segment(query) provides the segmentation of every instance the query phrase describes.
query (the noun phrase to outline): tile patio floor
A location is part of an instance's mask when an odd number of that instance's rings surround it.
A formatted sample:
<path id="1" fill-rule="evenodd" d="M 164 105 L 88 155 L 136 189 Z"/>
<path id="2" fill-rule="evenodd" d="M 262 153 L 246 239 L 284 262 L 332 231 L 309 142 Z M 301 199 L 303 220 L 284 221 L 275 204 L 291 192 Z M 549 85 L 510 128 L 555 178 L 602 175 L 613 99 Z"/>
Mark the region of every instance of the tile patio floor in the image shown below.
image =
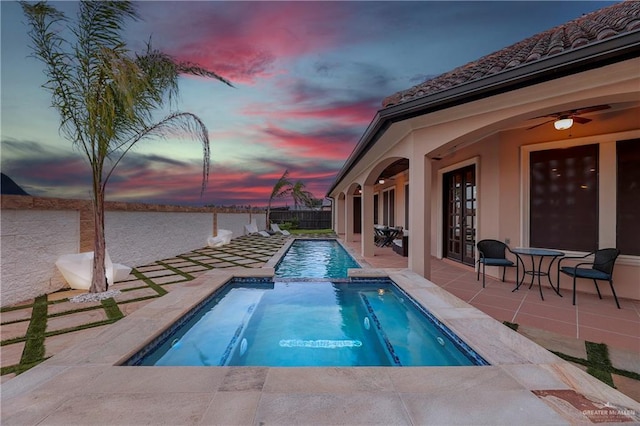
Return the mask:
<path id="1" fill-rule="evenodd" d="M 611 299 L 598 300 L 596 296 L 580 295 L 577 307 L 572 307 L 570 297 L 560 298 L 547 289 L 544 303 L 535 288 L 511 292 L 512 284 L 489 279 L 485 290 L 476 279 L 474 270 L 454 263 L 433 259 L 431 281 L 497 319 L 519 324 L 519 332 L 548 349 L 581 359 L 587 359 L 584 340 L 606 343 L 614 368 L 640 373 L 640 302 L 621 299 L 622 310 L 618 310 Z M 117 309 L 113 309 L 103 302 L 85 303 L 79 305 L 68 301 L 69 297 L 80 292 L 60 292 L 49 295 L 46 299 L 47 319 L 44 357 L 50 357 L 81 341 L 93 338 L 104 331 L 106 327 L 172 290 L 175 284 L 186 282 L 213 268 L 241 267 L 256 268 L 263 267 L 287 240 L 285 236 L 267 237 L 242 237 L 234 239 L 230 245 L 215 249 L 205 248 L 134 269 L 128 280 L 114 285 L 123 292 L 114 298 Z M 32 300 L 1 311 L 2 347 L 0 361 L 3 369 L 20 363 L 25 345 L 29 340 L 29 328 L 32 312 L 39 305 Z M 363 260 L 374 268 L 406 268 L 407 260 L 388 249 L 376 249 L 376 256 Z M 640 402 L 640 381 L 613 374 L 614 383 L 619 390 Z M 346 244 L 356 255 L 359 251 L 359 241 Z M 9 381 L 15 374 L 4 374 L 1 382 Z"/>
<path id="2" fill-rule="evenodd" d="M 614 367 L 640 374 L 640 301 L 619 298 L 622 309 L 617 309 L 612 296 L 607 296 L 607 289 L 603 289 L 603 300 L 598 299 L 597 295 L 578 292 L 576 306 L 572 306 L 571 293 L 564 290 L 563 297 L 559 297 L 548 287 L 543 287 L 544 301 L 540 299 L 538 287 L 534 285 L 530 290 L 525 284 L 516 292 L 512 292 L 514 282 L 504 282 L 487 276 L 486 287 L 482 288 L 481 281 L 477 281 L 475 269 L 452 261 L 433 258 L 431 268 L 431 281 L 461 299 L 498 320 L 518 324 L 520 332 L 547 349 L 579 358 L 585 359 L 585 341 L 606 344 Z M 400 256 L 389 248 L 375 247 L 374 256 L 363 259 L 374 268 L 406 268 L 408 258 Z M 640 402 L 640 381 L 614 375 L 614 384 L 625 393 Z M 355 241 L 342 242 L 355 253 L 360 253 L 360 240 L 357 234 Z"/>

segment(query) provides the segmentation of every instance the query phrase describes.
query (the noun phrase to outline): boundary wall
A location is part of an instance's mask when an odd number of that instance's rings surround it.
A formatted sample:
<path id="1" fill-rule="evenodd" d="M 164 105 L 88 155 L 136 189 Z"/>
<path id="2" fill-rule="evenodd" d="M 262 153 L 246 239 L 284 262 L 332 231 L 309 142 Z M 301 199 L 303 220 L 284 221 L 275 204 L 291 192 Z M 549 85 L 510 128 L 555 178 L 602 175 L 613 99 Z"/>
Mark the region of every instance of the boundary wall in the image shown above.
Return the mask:
<path id="1" fill-rule="evenodd" d="M 93 213 L 90 201 L 10 195 L 1 195 L 0 200 L 0 306 L 10 305 L 64 288 L 68 285 L 54 264 L 60 255 L 93 251 Z M 266 229 L 266 212 L 260 209 L 246 210 L 223 208 L 193 207 L 114 202 L 105 202 L 105 234 L 107 249 L 113 262 L 135 267 L 172 257 L 207 245 L 207 237 L 216 235 L 218 229 L 231 229 L 234 238 L 245 234 L 244 225 L 255 219 L 259 229 Z"/>

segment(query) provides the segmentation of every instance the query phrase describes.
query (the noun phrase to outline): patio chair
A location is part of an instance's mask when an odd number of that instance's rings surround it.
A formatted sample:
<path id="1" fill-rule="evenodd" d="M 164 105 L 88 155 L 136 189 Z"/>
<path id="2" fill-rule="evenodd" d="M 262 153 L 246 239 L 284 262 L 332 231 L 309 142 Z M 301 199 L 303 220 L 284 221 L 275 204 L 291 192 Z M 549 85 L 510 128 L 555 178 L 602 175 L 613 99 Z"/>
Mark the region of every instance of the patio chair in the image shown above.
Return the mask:
<path id="1" fill-rule="evenodd" d="M 606 248 L 597 250 L 583 256 L 563 257 L 558 263 L 558 284 L 561 272 L 572 277 L 573 277 L 573 305 L 576 305 L 576 279 L 581 278 L 592 279 L 595 285 L 599 298 L 602 299 L 597 280 L 609 281 L 610 286 L 617 306 L 620 310 L 620 305 L 615 292 L 613 284 L 613 270 L 616 260 L 620 253 L 620 250 L 613 248 Z M 566 260 L 573 259 L 584 259 L 592 255 L 594 256 L 593 261 L 579 263 L 574 266 L 562 266 L 561 263 Z M 590 267 L 582 267 L 587 265 Z"/>
<path id="2" fill-rule="evenodd" d="M 252 234 L 256 234 L 260 231 L 259 230 L 255 221 L 256 220 L 252 220 L 251 223 L 247 224 L 244 225 L 245 233 L 250 235 Z"/>
<path id="3" fill-rule="evenodd" d="M 271 223 L 271 230 L 274 232 L 279 233 L 283 235 L 288 236 L 292 234 L 287 230 L 284 230 L 280 229 L 279 224 L 275 223 Z"/>
<path id="4" fill-rule="evenodd" d="M 384 236 L 378 245 L 380 247 L 387 247 L 392 245 L 393 241 L 399 237 L 403 233 L 403 229 L 403 226 L 384 228 L 382 230 Z"/>
<path id="5" fill-rule="evenodd" d="M 503 267 L 502 281 L 504 282 L 505 280 L 506 267 L 516 267 L 516 284 L 519 285 L 519 259 L 504 242 L 497 240 L 489 239 L 485 239 L 477 242 L 477 247 L 479 256 L 477 263 L 477 280 L 479 280 L 480 274 L 480 264 L 482 264 L 483 284 L 483 289 L 485 286 L 486 266 L 494 266 Z M 513 253 L 516 259 L 516 263 L 506 258 L 506 251 Z"/>
<path id="6" fill-rule="evenodd" d="M 381 246 L 381 245 L 385 238 L 385 234 L 383 229 L 385 228 L 384 226 L 374 225 L 374 244 L 377 246 Z"/>

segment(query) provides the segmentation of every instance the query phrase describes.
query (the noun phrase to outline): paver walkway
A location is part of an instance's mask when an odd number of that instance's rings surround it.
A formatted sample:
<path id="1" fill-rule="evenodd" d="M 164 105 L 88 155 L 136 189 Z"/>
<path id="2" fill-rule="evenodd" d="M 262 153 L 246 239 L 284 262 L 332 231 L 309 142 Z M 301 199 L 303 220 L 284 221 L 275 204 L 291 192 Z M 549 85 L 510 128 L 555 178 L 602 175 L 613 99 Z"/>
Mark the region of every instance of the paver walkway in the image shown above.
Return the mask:
<path id="1" fill-rule="evenodd" d="M 171 291 L 175 284 L 193 280 L 199 275 L 211 269 L 235 267 L 262 268 L 286 242 L 290 238 L 277 234 L 269 237 L 251 235 L 234 238 L 231 244 L 215 248 L 206 247 L 168 259 L 159 260 L 154 263 L 134 268 L 127 279 L 117 283 L 111 288 L 122 292 L 113 298 L 97 302 L 71 303 L 68 298 L 87 292 L 83 290 L 66 290 L 39 297 L 1 310 L 0 315 L 1 334 L 0 361 L 3 382 L 28 369 L 45 359 L 76 343 L 99 334 L 109 325 Z"/>
<path id="2" fill-rule="evenodd" d="M 173 258 L 160 260 L 150 264 L 134 268 L 128 279 L 113 285 L 122 292 L 113 298 L 97 302 L 73 303 L 68 299 L 84 290 L 63 291 L 40 297 L 2 310 L 0 315 L 1 327 L 1 350 L 2 381 L 7 380 L 76 343 L 95 336 L 102 332 L 106 327 L 172 290 L 173 285 L 195 279 L 199 275 L 211 269 L 232 267 L 261 268 L 280 250 L 290 237 L 275 235 L 270 237 L 254 236 L 244 236 L 233 239 L 230 244 L 216 248 L 205 247 Z M 565 354 L 584 369 L 594 367 L 583 341 L 572 341 L 542 330 L 523 327 L 520 332 L 548 349 Z M 599 366 L 614 373 L 613 378 L 616 388 L 636 400 L 640 400 L 640 365 L 635 366 L 627 360 L 618 358 L 622 365 Z M 336 237 L 326 235 L 298 235 L 298 237 Z M 616 374 L 616 368 L 630 374 Z"/>

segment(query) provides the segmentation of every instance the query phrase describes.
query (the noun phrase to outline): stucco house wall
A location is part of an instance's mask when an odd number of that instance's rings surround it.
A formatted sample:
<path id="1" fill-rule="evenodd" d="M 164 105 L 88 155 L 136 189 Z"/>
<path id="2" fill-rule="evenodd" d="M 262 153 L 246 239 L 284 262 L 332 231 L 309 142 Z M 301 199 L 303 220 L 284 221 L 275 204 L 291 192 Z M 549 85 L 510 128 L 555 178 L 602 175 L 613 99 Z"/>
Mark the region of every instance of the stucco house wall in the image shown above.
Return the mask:
<path id="1" fill-rule="evenodd" d="M 528 164 L 530 151 L 597 143 L 600 148 L 599 209 L 599 247 L 615 247 L 615 198 L 616 186 L 615 141 L 640 138 L 640 74 L 640 58 L 632 59 L 533 86 L 466 103 L 394 123 L 380 135 L 376 142 L 346 173 L 330 195 L 346 201 L 336 203 L 335 229 L 348 229 L 352 214 L 350 200 L 356 187 L 362 187 L 362 222 L 364 227 L 372 210 L 366 208 L 368 197 L 377 192 L 381 194 L 381 187 L 374 183 L 384 163 L 393 158 L 409 158 L 410 231 L 409 268 L 428 275 L 428 257 L 442 257 L 442 175 L 462 165 L 475 164 L 478 195 L 476 241 L 485 238 L 508 239 L 511 247 L 528 246 Z M 611 110 L 604 111 L 586 125 L 576 124 L 569 131 L 557 132 L 551 123 L 531 129 L 543 120 L 533 118 L 555 111 L 562 111 L 571 105 L 586 106 L 602 104 L 612 105 Z M 624 255 L 618 259 L 614 272 L 614 279 L 618 296 L 640 300 L 640 257 Z M 368 233 L 362 233 L 362 255 L 372 255 Z M 561 279 L 562 289 L 570 289 L 571 280 L 563 275 Z M 581 290 L 595 293 L 595 287 L 587 282 L 581 285 Z M 399 179 L 395 181 L 397 203 L 402 192 Z M 396 205 L 396 219 L 404 208 Z M 491 268 L 490 274 L 497 275 L 497 269 Z M 608 284 L 601 288 L 608 295 Z M 565 252 L 571 256 L 585 253 Z"/>

